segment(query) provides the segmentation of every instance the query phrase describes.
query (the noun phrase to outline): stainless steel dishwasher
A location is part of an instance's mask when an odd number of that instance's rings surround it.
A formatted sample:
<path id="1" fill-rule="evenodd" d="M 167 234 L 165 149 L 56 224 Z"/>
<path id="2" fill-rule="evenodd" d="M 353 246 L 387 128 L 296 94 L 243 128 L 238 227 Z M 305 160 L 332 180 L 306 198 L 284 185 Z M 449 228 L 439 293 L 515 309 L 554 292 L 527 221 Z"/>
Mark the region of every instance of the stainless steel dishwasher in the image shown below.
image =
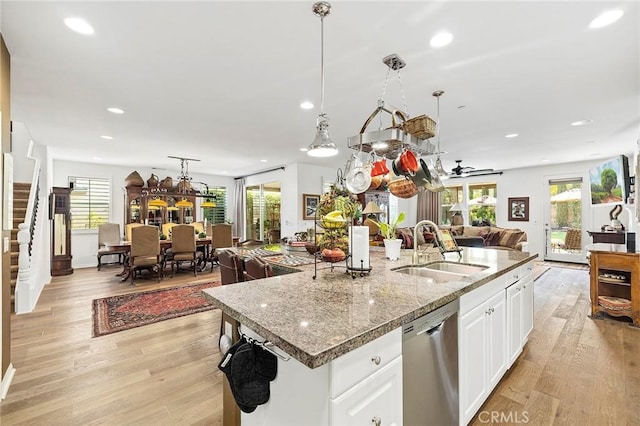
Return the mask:
<path id="1" fill-rule="evenodd" d="M 404 426 L 430 425 L 459 425 L 458 359 L 458 318 L 459 302 L 456 300 L 403 326 L 403 344 L 402 351 L 403 373 L 403 410 Z"/>

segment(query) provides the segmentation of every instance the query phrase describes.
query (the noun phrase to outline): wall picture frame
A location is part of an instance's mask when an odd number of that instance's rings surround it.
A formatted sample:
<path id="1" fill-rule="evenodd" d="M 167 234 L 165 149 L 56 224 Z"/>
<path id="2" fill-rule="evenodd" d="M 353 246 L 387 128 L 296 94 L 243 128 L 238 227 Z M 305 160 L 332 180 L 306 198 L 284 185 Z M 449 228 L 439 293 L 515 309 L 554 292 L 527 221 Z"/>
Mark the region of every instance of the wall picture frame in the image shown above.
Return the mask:
<path id="1" fill-rule="evenodd" d="M 302 203 L 303 210 L 302 213 L 303 220 L 314 220 L 316 211 L 320 201 L 320 195 L 312 194 L 303 194 Z"/>
<path id="2" fill-rule="evenodd" d="M 508 221 L 529 221 L 529 197 L 513 197 L 508 199 Z"/>

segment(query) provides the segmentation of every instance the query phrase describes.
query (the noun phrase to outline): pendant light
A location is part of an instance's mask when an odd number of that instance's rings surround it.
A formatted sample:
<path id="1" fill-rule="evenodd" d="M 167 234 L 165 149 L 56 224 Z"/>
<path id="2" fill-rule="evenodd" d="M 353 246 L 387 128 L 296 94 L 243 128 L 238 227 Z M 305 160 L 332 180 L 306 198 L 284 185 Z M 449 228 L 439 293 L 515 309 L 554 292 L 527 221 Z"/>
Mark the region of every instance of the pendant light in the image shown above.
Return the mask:
<path id="1" fill-rule="evenodd" d="M 163 200 L 156 196 L 157 197 L 152 198 L 148 203 L 148 206 L 161 207 L 167 207 L 168 205 L 168 203 L 164 200 Z"/>
<path id="2" fill-rule="evenodd" d="M 316 135 L 314 140 L 308 148 L 307 155 L 314 157 L 330 157 L 338 154 L 338 150 L 336 145 L 331 139 L 329 135 L 329 120 L 324 111 L 324 17 L 330 13 L 331 9 L 331 5 L 327 2 L 322 1 L 313 4 L 313 13 L 321 18 L 321 94 L 320 113 L 317 119 Z"/>
<path id="3" fill-rule="evenodd" d="M 179 159 L 181 166 L 181 172 L 178 178 L 182 183 L 182 199 L 175 203 L 175 207 L 182 208 L 193 208 L 193 202 L 189 201 L 186 197 L 186 193 L 187 183 L 191 184 L 190 183 L 192 179 L 189 175 L 188 167 L 189 161 L 200 161 L 199 159 L 195 159 L 175 156 L 168 156 L 168 158 Z M 184 169 L 186 164 L 186 170 Z"/>
<path id="4" fill-rule="evenodd" d="M 439 104 L 441 95 L 445 92 L 441 90 L 436 90 L 438 91 L 434 91 L 432 95 L 437 98 L 437 130 L 438 134 L 437 145 L 437 158 L 434 166 L 435 170 L 438 174 L 441 180 L 449 179 L 448 173 L 444 169 L 440 157 L 440 130 L 441 132 L 440 123 L 440 108 Z"/>
<path id="5" fill-rule="evenodd" d="M 202 202 L 200 206 L 202 208 L 213 208 L 217 207 L 217 204 L 213 201 L 212 197 L 208 196 L 209 194 L 209 189 L 207 184 L 204 184 L 205 188 L 205 193 L 207 196 L 205 197 L 205 201 Z"/>

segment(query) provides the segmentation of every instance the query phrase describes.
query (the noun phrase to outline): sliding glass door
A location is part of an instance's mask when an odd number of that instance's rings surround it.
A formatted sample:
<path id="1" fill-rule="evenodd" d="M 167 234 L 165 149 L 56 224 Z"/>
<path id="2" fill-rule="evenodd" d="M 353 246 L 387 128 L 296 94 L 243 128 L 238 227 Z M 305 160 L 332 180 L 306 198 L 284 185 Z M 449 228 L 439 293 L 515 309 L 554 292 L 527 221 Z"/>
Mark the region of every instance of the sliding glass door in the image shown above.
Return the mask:
<path id="1" fill-rule="evenodd" d="M 247 239 L 260 240 L 269 243 L 278 243 L 280 239 L 280 209 L 281 203 L 280 182 L 273 182 L 264 184 L 246 187 L 246 233 Z"/>

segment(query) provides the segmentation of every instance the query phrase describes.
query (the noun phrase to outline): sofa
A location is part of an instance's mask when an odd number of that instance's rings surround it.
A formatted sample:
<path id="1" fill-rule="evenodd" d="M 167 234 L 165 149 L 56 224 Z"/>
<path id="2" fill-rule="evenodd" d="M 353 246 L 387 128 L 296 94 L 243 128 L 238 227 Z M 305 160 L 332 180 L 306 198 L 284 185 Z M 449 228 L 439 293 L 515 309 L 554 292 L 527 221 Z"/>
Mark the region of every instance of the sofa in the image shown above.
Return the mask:
<path id="1" fill-rule="evenodd" d="M 439 229 L 448 229 L 451 233 L 459 246 L 484 247 L 499 249 L 504 249 L 522 251 L 523 245 L 527 240 L 527 236 L 525 232 L 519 229 L 510 229 L 494 226 L 466 226 L 462 225 L 454 226 L 442 225 Z"/>
<path id="2" fill-rule="evenodd" d="M 518 229 L 509 229 L 493 226 L 468 226 L 460 225 L 456 226 L 442 225 L 438 227 L 442 230 L 446 229 L 450 231 L 459 246 L 464 247 L 484 247 L 496 249 L 513 250 L 522 251 L 523 243 L 527 241 L 527 236 L 525 232 Z M 397 237 L 403 240 L 403 247 L 409 249 L 413 248 L 415 242 L 419 247 L 423 245 L 435 242 L 433 233 L 429 227 L 425 225 L 420 230 L 417 236 L 413 236 L 413 227 L 398 228 L 397 233 Z"/>

